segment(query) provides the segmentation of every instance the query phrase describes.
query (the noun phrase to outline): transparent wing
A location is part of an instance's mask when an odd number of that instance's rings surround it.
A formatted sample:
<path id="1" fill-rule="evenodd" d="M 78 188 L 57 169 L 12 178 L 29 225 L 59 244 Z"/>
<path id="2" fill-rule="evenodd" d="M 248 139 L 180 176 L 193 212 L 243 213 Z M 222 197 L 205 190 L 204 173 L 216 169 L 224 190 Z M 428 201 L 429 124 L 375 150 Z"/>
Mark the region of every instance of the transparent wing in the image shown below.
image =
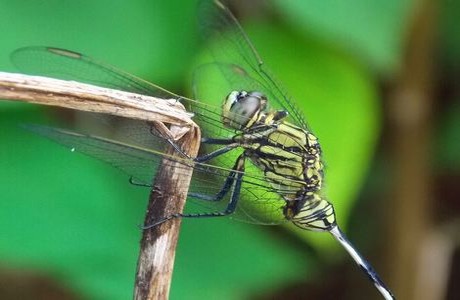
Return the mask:
<path id="1" fill-rule="evenodd" d="M 72 80 L 94 84 L 100 86 L 138 93 L 163 98 L 173 98 L 178 99 L 186 106 L 187 110 L 195 114 L 194 120 L 202 127 L 203 136 L 217 138 L 230 138 L 234 135 L 234 131 L 224 127 L 220 119 L 221 108 L 174 94 L 156 85 L 109 65 L 103 63 L 83 54 L 72 51 L 53 47 L 31 46 L 18 49 L 12 53 L 11 58 L 12 62 L 22 71 L 28 74 L 47 76 L 67 80 Z M 209 146 L 204 146 L 202 150 L 208 152 L 213 150 L 217 147 Z M 233 162 L 221 161 L 224 167 L 231 168 Z M 139 133 L 132 131 L 131 135 L 139 135 Z M 223 99 L 223 96 L 219 95 L 219 99 Z"/>
<path id="2" fill-rule="evenodd" d="M 232 138 L 236 132 L 223 127 L 220 117 L 221 108 L 177 95 L 139 78 L 76 52 L 57 48 L 45 47 L 27 47 L 16 50 L 12 55 L 12 61 L 22 70 L 27 73 L 85 82 L 107 87 L 160 97 L 180 99 L 188 109 L 195 114 L 195 119 L 201 126 L 204 137 L 219 138 Z M 303 120 L 281 89 L 263 67 L 260 58 L 230 12 L 218 2 L 209 2 L 203 1 L 200 8 L 202 16 L 215 19 L 201 22 L 202 32 L 205 37 L 223 39 L 227 46 L 219 50 L 211 47 L 216 63 L 209 65 L 225 78 L 229 88 L 220 90 L 219 94 L 214 96 L 221 101 L 230 91 L 244 89 L 264 92 L 276 108 L 288 110 L 295 123 L 306 126 Z M 63 144 L 104 161 L 149 184 L 156 171 L 159 161 L 165 158 L 162 147 L 164 143 L 153 141 L 154 147 L 143 147 L 90 136 L 63 132 L 59 130 L 41 127 L 36 132 L 54 139 Z M 259 169 L 248 161 L 243 179 L 241 197 L 236 216 L 240 219 L 257 223 L 271 224 L 286 221 L 282 211 L 285 203 L 282 197 L 284 193 L 289 193 L 269 184 Z M 229 152 L 210 161 L 210 165 L 194 164 L 194 178 L 190 190 L 195 194 L 204 193 L 212 196 L 219 192 L 241 150 Z M 228 202 L 229 192 L 223 200 L 218 203 L 194 201 L 213 208 L 215 204 L 224 205 Z M 156 138 L 150 133 L 148 125 L 142 124 L 143 135 L 149 139 Z M 216 145 L 203 145 L 201 150 L 207 153 L 220 147 Z M 136 133 L 130 136 L 141 136 Z M 203 80 L 202 84 L 210 84 Z M 183 163 L 189 164 L 190 160 Z"/>
<path id="3" fill-rule="evenodd" d="M 221 70 L 222 75 L 226 78 L 232 90 L 244 89 L 249 90 L 256 88 L 261 92 L 265 93 L 269 100 L 270 105 L 274 108 L 288 111 L 291 117 L 290 121 L 301 127 L 307 128 L 307 124 L 299 110 L 295 106 L 281 85 L 272 75 L 265 65 L 251 42 L 236 19 L 227 7 L 217 0 L 201 1 L 199 8 L 199 29 L 204 39 L 212 42 L 208 44 L 214 58 Z M 203 82 L 200 84 L 207 84 Z"/>
<path id="4" fill-rule="evenodd" d="M 150 184 L 160 161 L 160 156 L 154 156 L 155 151 L 103 138 L 90 135 L 85 135 L 67 130 L 39 125 L 28 125 L 23 126 L 28 130 L 57 142 L 67 147 L 72 151 L 84 153 L 107 163 L 123 171 L 132 176 L 137 180 L 144 184 Z"/>
<path id="5" fill-rule="evenodd" d="M 73 151 L 85 154 L 105 162 L 135 178 L 136 182 L 147 185 L 151 184 L 160 163 L 179 162 L 178 172 L 181 172 L 181 166 L 185 167 L 194 166 L 193 178 L 190 187 L 190 193 L 186 208 L 186 213 L 197 213 L 223 211 L 230 199 L 232 189 L 227 194 L 222 200 L 216 202 L 203 200 L 218 194 L 221 190 L 225 181 L 232 170 L 206 164 L 195 163 L 188 159 L 175 158 L 161 152 L 92 135 L 86 135 L 67 130 L 38 125 L 25 125 L 28 130 L 51 139 L 67 147 Z M 260 224 L 277 224 L 286 220 L 283 214 L 284 201 L 280 197 L 279 192 L 266 185 L 265 179 L 257 168 L 249 166 L 243 177 L 241 196 L 237 210 L 232 217 L 242 221 Z M 195 195 L 202 195 L 202 198 Z"/>
<path id="6" fill-rule="evenodd" d="M 149 82 L 111 66 L 80 53 L 69 50 L 51 47 L 32 46 L 17 49 L 11 55 L 11 60 L 16 67 L 23 72 L 34 75 L 42 75 L 60 79 L 84 82 L 100 86 L 164 98 L 179 98 L 181 97 Z"/>

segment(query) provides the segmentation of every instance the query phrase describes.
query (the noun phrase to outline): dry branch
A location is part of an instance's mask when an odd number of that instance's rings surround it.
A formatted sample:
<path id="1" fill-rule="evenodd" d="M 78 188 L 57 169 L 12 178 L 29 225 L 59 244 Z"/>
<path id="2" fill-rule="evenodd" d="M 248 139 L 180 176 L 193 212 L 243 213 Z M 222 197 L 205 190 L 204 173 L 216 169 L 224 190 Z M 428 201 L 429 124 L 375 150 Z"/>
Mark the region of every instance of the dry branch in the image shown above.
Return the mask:
<path id="1" fill-rule="evenodd" d="M 191 119 L 191 114 L 186 112 L 183 106 L 175 99 L 162 99 L 95 86 L 72 81 L 66 81 L 42 77 L 0 72 L 0 99 L 5 99 L 68 108 L 83 111 L 101 113 L 164 124 L 170 126 L 172 136 L 177 139 L 177 144 L 190 156 L 195 157 L 198 151 L 200 139 L 200 131 L 198 127 Z M 169 290 L 172 274 L 176 244 L 179 232 L 180 220 L 173 220 L 155 228 L 143 232 L 136 279 L 135 294 L 135 299 L 168 299 Z M 185 171 L 184 165 L 180 165 L 180 174 L 170 161 L 160 166 L 149 198 L 149 202 L 145 218 L 145 224 L 151 224 L 153 220 L 157 220 L 174 213 L 181 212 L 184 206 L 192 171 L 192 165 Z M 174 155 L 172 150 L 167 154 Z"/>
<path id="2" fill-rule="evenodd" d="M 46 77 L 0 72 L 0 99 L 6 99 L 61 107 L 84 111 L 95 112 L 148 121 L 157 121 L 169 124 L 192 127 L 197 125 L 191 120 L 191 114 L 186 112 L 182 104 L 175 99 L 163 99 L 132 93 L 71 81 L 60 80 Z"/>

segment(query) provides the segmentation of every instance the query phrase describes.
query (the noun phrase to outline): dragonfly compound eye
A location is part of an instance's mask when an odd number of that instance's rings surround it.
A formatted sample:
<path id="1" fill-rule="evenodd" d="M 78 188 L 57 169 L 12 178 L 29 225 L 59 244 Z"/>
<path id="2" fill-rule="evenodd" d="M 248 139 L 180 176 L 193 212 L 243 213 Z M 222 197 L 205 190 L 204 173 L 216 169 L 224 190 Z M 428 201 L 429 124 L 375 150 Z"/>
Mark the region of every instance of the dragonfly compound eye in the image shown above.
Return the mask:
<path id="1" fill-rule="evenodd" d="M 266 104 L 266 97 L 262 93 L 256 92 L 234 91 L 227 96 L 223 105 L 222 116 L 222 120 L 225 126 L 239 130 L 241 130 L 255 122 L 259 115 L 260 111 L 264 109 Z"/>

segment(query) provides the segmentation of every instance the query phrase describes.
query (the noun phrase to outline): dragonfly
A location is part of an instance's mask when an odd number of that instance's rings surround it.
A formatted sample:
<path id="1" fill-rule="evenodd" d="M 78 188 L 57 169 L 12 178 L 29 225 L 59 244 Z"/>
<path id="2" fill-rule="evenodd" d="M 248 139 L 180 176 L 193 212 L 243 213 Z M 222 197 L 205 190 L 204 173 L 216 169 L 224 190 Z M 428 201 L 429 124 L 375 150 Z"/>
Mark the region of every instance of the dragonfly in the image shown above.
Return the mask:
<path id="1" fill-rule="evenodd" d="M 160 161 L 174 161 L 178 167 L 192 165 L 194 172 L 187 202 L 198 206 L 194 209 L 211 208 L 209 212 L 176 213 L 145 226 L 145 230 L 175 218 L 212 217 L 232 216 L 236 219 L 259 224 L 276 224 L 290 222 L 303 229 L 330 233 L 345 249 L 373 283 L 385 299 L 394 299 L 393 295 L 367 260 L 357 251 L 337 224 L 334 207 L 323 192 L 324 172 L 321 147 L 318 139 L 309 128 L 302 114 L 280 84 L 266 67 L 252 43 L 231 11 L 218 0 L 202 1 L 199 5 L 199 28 L 203 37 L 208 40 L 207 44 L 214 60 L 198 67 L 193 80 L 194 99 L 183 97 L 114 67 L 77 52 L 59 48 L 34 46 L 17 49 L 12 55 L 12 62 L 26 73 L 79 81 L 116 89 L 168 99 L 177 99 L 194 115 L 194 119 L 201 127 L 203 136 L 199 155 L 195 159 L 183 152 L 174 140 L 158 131 L 149 123 L 130 125 L 129 138 L 125 141 L 38 125 L 30 126 L 31 130 L 52 139 L 72 149 L 107 162 L 129 174 L 133 183 L 150 186 L 153 177 Z M 216 74 L 222 79 L 217 96 L 209 92 L 209 73 Z M 165 148 L 172 145 L 179 155 L 173 157 L 165 153 Z M 225 100 L 221 106 L 213 105 L 210 96 Z"/>

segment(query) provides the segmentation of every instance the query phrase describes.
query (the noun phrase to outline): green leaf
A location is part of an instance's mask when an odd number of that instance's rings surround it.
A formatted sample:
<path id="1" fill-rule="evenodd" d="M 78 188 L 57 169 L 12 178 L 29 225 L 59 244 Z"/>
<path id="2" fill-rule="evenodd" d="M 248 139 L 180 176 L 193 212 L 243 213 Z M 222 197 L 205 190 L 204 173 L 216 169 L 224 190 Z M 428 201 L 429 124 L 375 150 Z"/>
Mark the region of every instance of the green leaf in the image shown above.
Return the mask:
<path id="1" fill-rule="evenodd" d="M 278 0 L 274 2 L 287 21 L 307 35 L 313 34 L 327 42 L 352 54 L 355 58 L 376 69 L 384 72 L 393 71 L 398 64 L 402 53 L 403 41 L 410 11 L 413 5 L 411 1 L 387 0 L 372 1 L 360 0 L 345 1 L 297 0 L 282 1 Z"/>
<path id="2" fill-rule="evenodd" d="M 273 72 L 285 85 L 289 94 L 305 116 L 313 132 L 318 136 L 323 148 L 326 165 L 326 189 L 328 197 L 335 205 L 339 224 L 345 227 L 349 213 L 366 173 L 379 135 L 380 125 L 380 114 L 376 87 L 369 73 L 352 60 L 312 38 L 307 39 L 284 28 L 265 24 L 252 27 L 245 27 L 249 36 L 254 42 L 266 64 L 270 66 Z M 214 74 L 210 74 L 204 81 L 209 83 L 210 93 L 216 95 L 220 93 L 221 97 L 214 97 L 214 104 L 219 105 L 230 91 L 222 91 L 218 88 L 223 85 Z M 293 230 L 310 241 L 313 237 L 318 245 L 322 244 L 324 249 L 331 247 L 332 239 L 327 235 L 311 234 L 297 228 Z M 207 55 L 203 54 L 197 61 L 208 61 Z"/>

